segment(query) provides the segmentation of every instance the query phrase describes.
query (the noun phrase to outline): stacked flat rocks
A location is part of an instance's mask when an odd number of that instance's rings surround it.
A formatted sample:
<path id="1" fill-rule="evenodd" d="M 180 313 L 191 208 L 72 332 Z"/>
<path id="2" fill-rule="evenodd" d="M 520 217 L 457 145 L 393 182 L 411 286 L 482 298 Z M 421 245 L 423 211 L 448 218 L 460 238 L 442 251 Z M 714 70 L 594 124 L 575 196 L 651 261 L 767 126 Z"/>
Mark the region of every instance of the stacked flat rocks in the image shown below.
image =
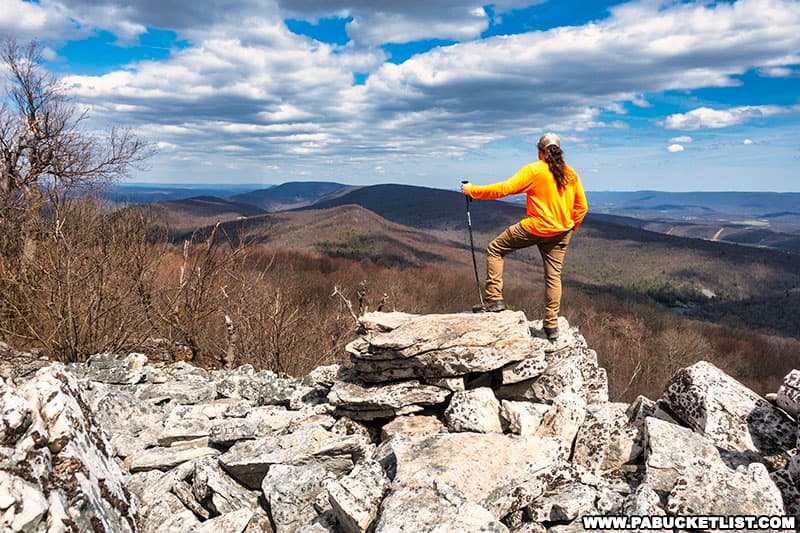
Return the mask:
<path id="1" fill-rule="evenodd" d="M 560 339 L 551 343 L 522 313 L 508 311 L 491 314 L 415 315 L 376 312 L 360 318 L 360 336 L 348 346 L 352 365 L 319 367 L 303 378 L 285 378 L 247 366 L 227 371 L 207 371 L 184 363 L 151 367 L 144 355 L 97 354 L 81 365 L 48 365 L 32 377 L 18 376 L 0 381 L 0 531 L 285 532 L 416 532 L 433 531 L 583 532 L 582 517 L 589 515 L 798 515 L 800 511 L 800 461 L 797 457 L 797 370 L 788 375 L 774 405 L 704 361 L 677 372 L 656 402 L 640 396 L 633 404 L 609 403 L 605 373 L 578 330 L 560 318 Z"/>

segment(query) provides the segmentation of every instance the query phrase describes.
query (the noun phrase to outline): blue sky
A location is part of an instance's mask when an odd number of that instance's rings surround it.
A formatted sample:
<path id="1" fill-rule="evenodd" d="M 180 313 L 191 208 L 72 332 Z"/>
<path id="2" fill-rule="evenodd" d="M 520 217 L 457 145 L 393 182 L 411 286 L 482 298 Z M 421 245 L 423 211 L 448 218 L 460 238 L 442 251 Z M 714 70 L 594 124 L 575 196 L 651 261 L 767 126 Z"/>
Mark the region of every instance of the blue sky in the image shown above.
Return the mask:
<path id="1" fill-rule="evenodd" d="M 783 0 L 740 0 L 736 2 L 657 1 L 607 2 L 502 0 L 492 3 L 446 0 L 229 0 L 213 2 L 90 0 L 0 0 L 0 34 L 24 41 L 37 38 L 45 47 L 46 67 L 61 78 L 75 102 L 89 112 L 87 127 L 100 131 L 111 125 L 128 125 L 159 148 L 146 170 L 134 172 L 131 182 L 275 184 L 293 180 L 328 180 L 354 184 L 405 183 L 455 189 L 462 178 L 483 184 L 504 179 L 535 157 L 535 140 L 547 130 L 561 133 L 565 154 L 589 190 L 745 190 L 800 191 L 800 2 Z"/>

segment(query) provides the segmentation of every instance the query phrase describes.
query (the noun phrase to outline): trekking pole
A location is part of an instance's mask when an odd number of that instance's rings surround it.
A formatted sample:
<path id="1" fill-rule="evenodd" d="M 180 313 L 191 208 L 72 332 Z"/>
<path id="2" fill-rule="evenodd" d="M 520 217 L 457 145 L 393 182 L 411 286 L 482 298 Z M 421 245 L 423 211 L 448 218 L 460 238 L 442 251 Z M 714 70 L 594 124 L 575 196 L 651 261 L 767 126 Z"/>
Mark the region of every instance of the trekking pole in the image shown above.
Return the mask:
<path id="1" fill-rule="evenodd" d="M 471 222 L 470 205 L 472 198 L 465 194 L 466 202 L 466 210 L 470 241 L 470 245 L 475 276 L 476 282 L 476 286 L 478 291 L 480 303 L 480 309 L 485 309 L 485 306 L 480 285 L 474 248 L 474 242 Z M 464 184 L 468 183 L 468 180 L 464 180 L 460 183 Z"/>

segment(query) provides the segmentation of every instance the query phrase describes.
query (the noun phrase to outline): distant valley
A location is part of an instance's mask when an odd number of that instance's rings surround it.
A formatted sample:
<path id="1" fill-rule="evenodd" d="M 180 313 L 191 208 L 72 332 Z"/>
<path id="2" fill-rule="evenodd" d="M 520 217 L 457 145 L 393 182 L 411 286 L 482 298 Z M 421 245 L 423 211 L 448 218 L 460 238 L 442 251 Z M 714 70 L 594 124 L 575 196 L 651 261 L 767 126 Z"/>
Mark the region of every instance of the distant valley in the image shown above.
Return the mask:
<path id="1" fill-rule="evenodd" d="M 165 211 L 181 211 L 181 218 L 190 222 L 170 225 L 176 230 L 183 231 L 194 222 L 216 217 L 222 221 L 255 215 L 254 208 L 266 213 L 308 208 L 324 208 L 348 204 L 360 205 L 390 220 L 416 227 L 440 229 L 456 219 L 450 211 L 461 209 L 446 190 L 391 184 L 355 186 L 331 182 L 289 182 L 272 187 L 215 185 L 191 187 L 183 186 L 116 185 L 108 195 L 112 201 L 131 204 L 159 204 L 166 201 Z M 800 193 L 736 192 L 693 192 L 679 193 L 652 191 L 626 192 L 587 192 L 591 219 L 634 227 L 673 236 L 734 243 L 747 246 L 764 247 L 800 255 Z M 496 228 L 498 215 L 506 209 L 499 207 L 486 208 L 483 202 L 476 202 L 473 207 L 477 227 Z M 204 197 L 209 210 L 198 204 L 192 208 L 180 201 Z M 418 209 L 411 211 L 405 203 L 409 199 L 405 191 L 417 191 L 413 198 Z M 524 196 L 515 196 L 502 203 L 517 205 L 524 203 Z"/>
<path id="2" fill-rule="evenodd" d="M 663 305 L 706 320 L 732 320 L 764 330 L 800 336 L 800 278 L 800 234 L 784 234 L 761 228 L 748 228 L 712 219 L 722 212 L 733 212 L 740 201 L 742 216 L 758 217 L 766 209 L 789 209 L 788 203 L 800 195 L 717 193 L 602 193 L 590 199 L 592 210 L 571 246 L 564 275 L 587 288 L 614 288 L 649 297 Z M 206 236 L 210 225 L 220 221 L 227 235 L 245 235 L 252 241 L 296 250 L 312 250 L 329 256 L 363 259 L 388 267 L 417 267 L 432 263 L 465 270 L 471 267 L 468 245 L 464 196 L 455 191 L 392 184 L 352 187 L 342 183 L 292 183 L 231 195 L 227 199 L 204 197 L 153 203 L 146 207 L 171 230 L 175 239 L 187 238 L 193 231 Z M 514 202 L 476 201 L 470 205 L 478 255 L 482 256 L 488 242 L 507 226 L 524 216 L 524 206 Z M 512 255 L 509 270 L 537 280 L 540 260 L 533 249 Z M 651 220 L 611 214 L 613 205 L 638 206 L 638 213 L 654 216 Z M 654 219 L 656 214 L 678 217 L 694 213 L 692 221 Z M 702 210 L 696 207 L 701 200 L 709 205 L 707 221 L 701 221 Z M 666 201 L 672 202 L 670 210 L 665 210 Z"/>

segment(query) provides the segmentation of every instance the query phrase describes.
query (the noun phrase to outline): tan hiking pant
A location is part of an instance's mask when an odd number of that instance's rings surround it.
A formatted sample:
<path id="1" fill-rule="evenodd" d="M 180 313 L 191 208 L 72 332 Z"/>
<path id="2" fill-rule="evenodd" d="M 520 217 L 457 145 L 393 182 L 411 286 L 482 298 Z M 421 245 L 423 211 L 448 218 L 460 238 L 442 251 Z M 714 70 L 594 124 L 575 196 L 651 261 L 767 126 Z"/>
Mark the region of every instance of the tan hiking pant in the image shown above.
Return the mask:
<path id="1" fill-rule="evenodd" d="M 486 302 L 492 302 L 502 300 L 504 256 L 513 251 L 533 245 L 537 245 L 543 261 L 545 285 L 544 327 L 552 328 L 557 327 L 557 321 L 562 291 L 561 284 L 561 271 L 566 250 L 573 230 L 551 237 L 543 237 L 531 234 L 519 223 L 509 227 L 489 244 L 487 252 L 487 277 L 485 289 Z"/>

